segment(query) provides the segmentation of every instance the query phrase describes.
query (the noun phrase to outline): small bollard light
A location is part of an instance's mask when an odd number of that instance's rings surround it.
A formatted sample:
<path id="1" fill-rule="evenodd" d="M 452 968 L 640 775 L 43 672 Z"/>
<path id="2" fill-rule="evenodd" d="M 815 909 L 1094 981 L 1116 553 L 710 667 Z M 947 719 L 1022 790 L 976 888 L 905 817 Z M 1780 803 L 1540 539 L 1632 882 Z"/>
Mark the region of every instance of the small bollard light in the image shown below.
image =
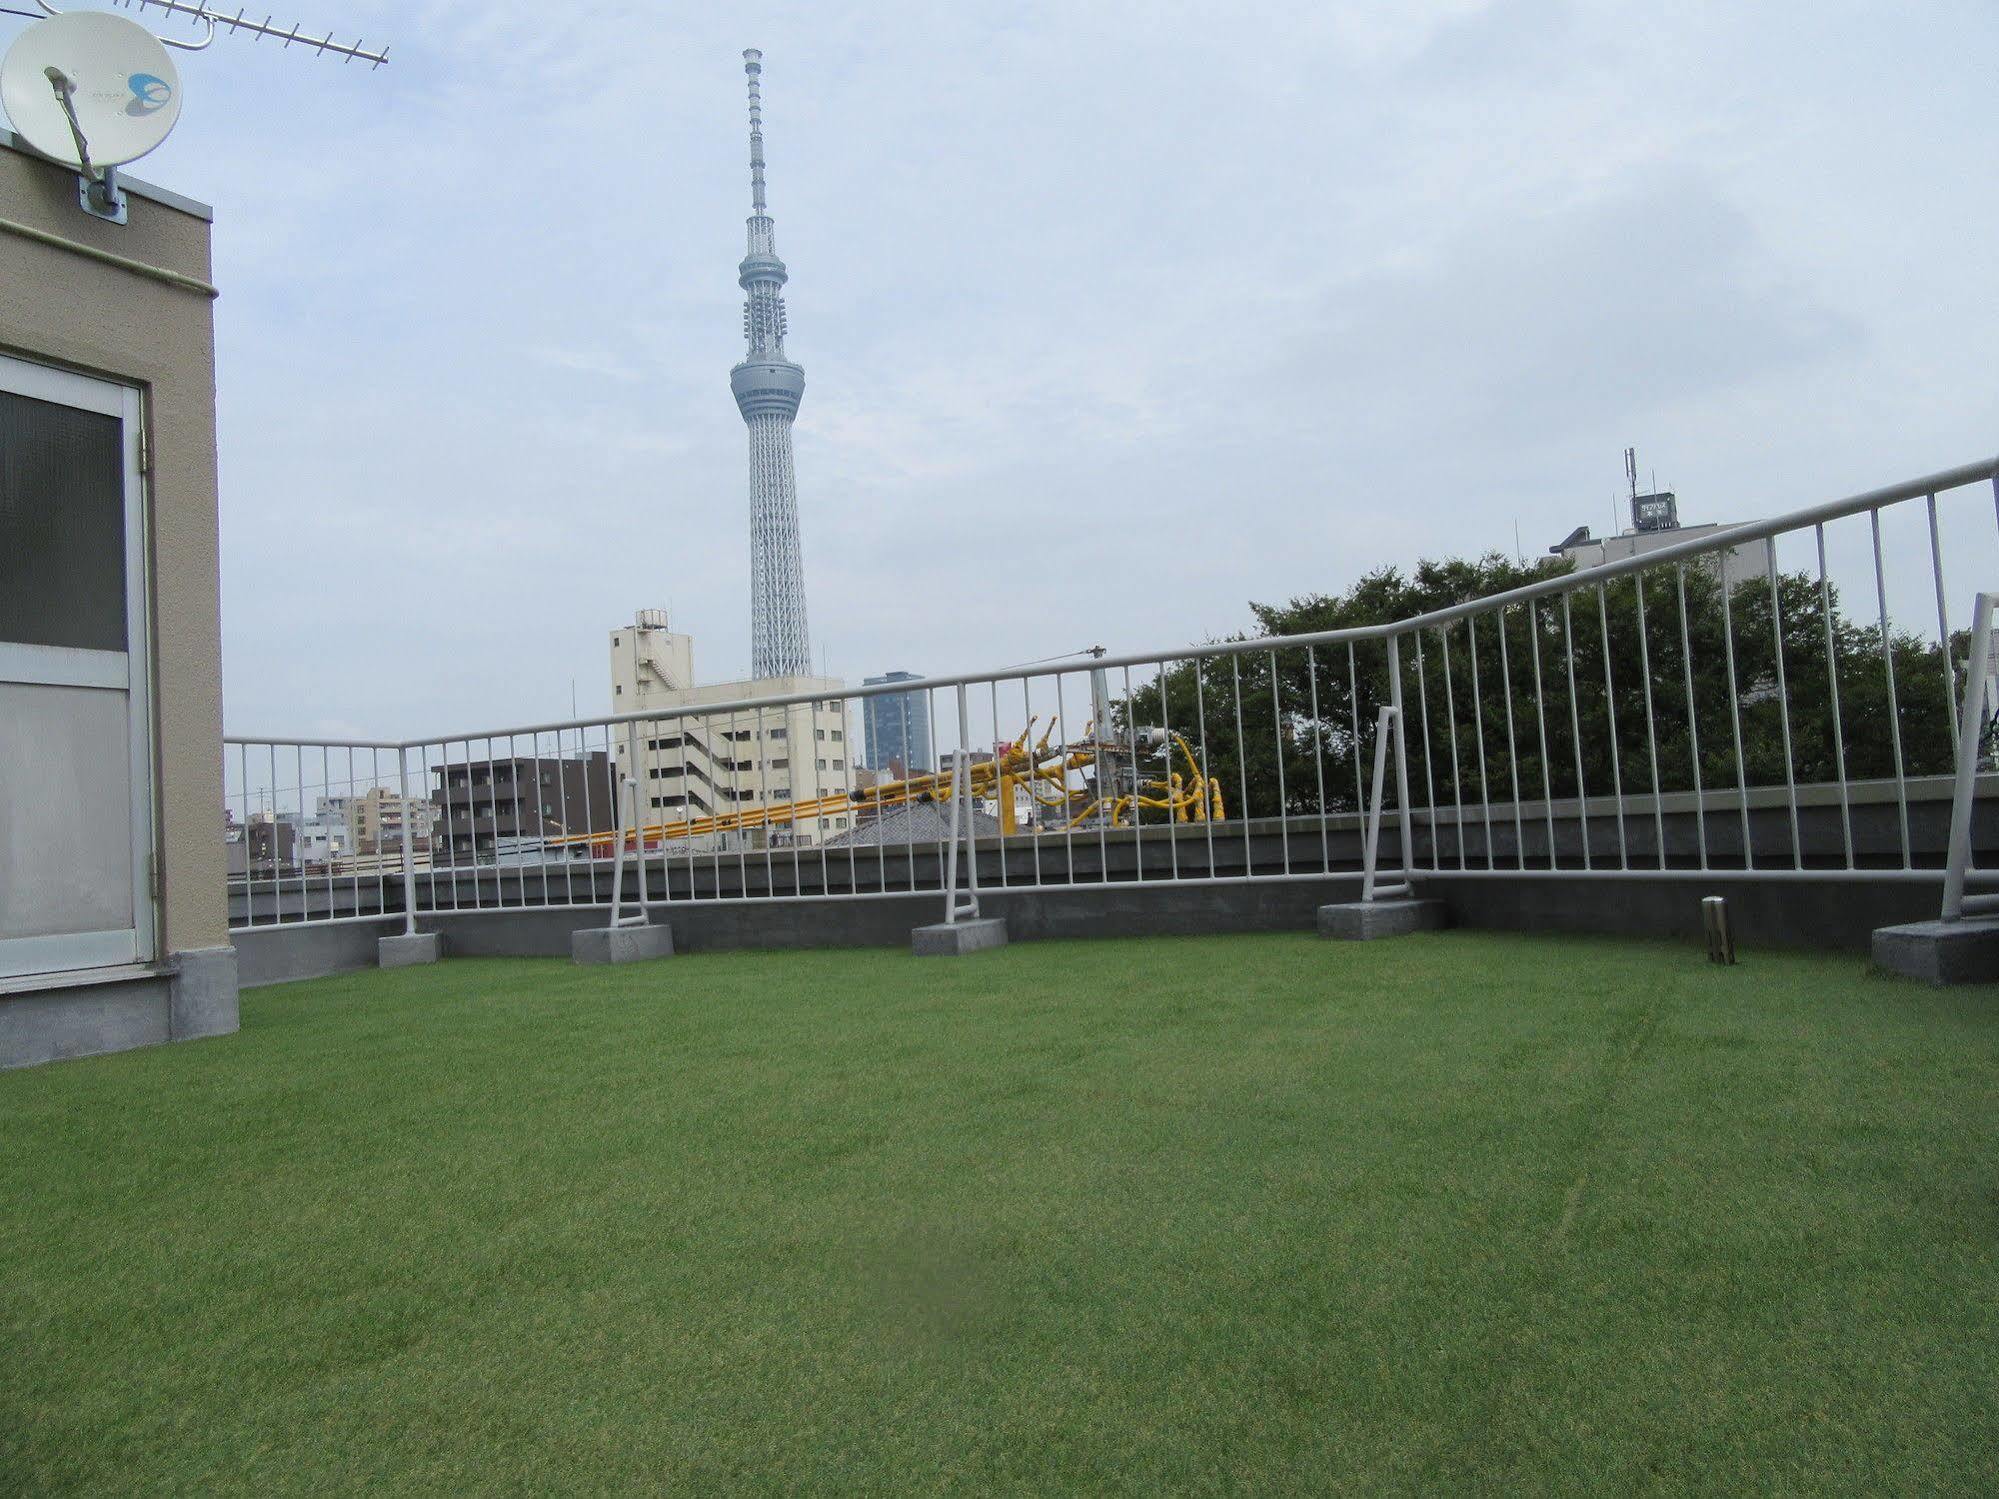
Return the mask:
<path id="1" fill-rule="evenodd" d="M 1711 895 L 1701 900 L 1702 923 L 1706 938 L 1709 961 L 1717 964 L 1732 965 L 1736 963 L 1735 948 L 1725 898 Z"/>

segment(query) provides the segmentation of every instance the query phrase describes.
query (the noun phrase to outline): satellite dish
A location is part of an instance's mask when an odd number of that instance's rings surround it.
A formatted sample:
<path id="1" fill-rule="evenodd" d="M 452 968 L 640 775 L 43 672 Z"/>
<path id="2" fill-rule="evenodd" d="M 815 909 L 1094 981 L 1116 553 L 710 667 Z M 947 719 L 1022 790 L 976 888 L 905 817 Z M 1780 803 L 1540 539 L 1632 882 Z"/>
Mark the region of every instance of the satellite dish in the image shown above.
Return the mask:
<path id="1" fill-rule="evenodd" d="M 42 154 L 79 170 L 112 168 L 145 155 L 163 142 L 177 121 L 181 104 L 178 74 L 162 41 L 136 22 L 103 11 L 78 11 L 49 16 L 24 29 L 0 63 L 0 100 L 15 130 Z"/>

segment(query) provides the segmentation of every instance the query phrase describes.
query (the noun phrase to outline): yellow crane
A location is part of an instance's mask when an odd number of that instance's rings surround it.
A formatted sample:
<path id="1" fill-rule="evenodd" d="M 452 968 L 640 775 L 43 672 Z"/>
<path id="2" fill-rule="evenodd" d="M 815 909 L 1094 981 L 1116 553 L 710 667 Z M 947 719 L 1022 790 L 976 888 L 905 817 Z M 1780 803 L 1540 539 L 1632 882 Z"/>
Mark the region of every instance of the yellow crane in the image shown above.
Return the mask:
<path id="1" fill-rule="evenodd" d="M 1140 731 L 1135 756 L 1132 744 L 1093 740 L 1090 725 L 1080 743 L 1051 745 L 1056 725 L 1052 721 L 1038 742 L 1031 739 L 1037 715 L 1018 740 L 998 745 L 992 755 L 967 765 L 965 775 L 971 800 L 996 799 L 1002 837 L 1019 833 L 1016 792 L 1023 787 L 1034 804 L 1066 814 L 1058 828 L 1066 832 L 1099 817 L 1110 826 L 1128 826 L 1135 809 L 1164 810 L 1181 823 L 1226 820 L 1221 785 L 1203 773 L 1193 749 L 1181 734 L 1157 729 Z M 954 774 L 948 768 L 818 797 L 764 804 L 671 822 L 645 823 L 624 832 L 624 848 L 662 848 L 669 842 L 728 832 L 781 827 L 872 810 L 877 814 L 914 803 L 947 802 L 954 794 Z M 618 835 L 609 831 L 547 836 L 550 848 L 589 844 L 594 855 L 609 857 Z M 1105 789 L 1098 783 L 1124 764 L 1134 768 L 1127 787 Z M 1139 759 L 1160 753 L 1166 761 L 1163 772 L 1150 776 L 1136 774 Z"/>

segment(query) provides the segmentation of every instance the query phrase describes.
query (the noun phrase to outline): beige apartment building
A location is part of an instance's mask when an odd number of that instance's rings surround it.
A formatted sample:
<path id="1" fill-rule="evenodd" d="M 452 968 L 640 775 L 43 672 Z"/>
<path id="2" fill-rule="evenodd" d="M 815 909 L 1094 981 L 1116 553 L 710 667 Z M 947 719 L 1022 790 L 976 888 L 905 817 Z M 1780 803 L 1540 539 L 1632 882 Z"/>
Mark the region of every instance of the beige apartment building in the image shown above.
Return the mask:
<path id="1" fill-rule="evenodd" d="M 233 1032 L 237 1025 L 236 955 L 229 944 L 221 732 L 214 349 L 208 208 L 126 177 L 130 221 L 120 226 L 80 209 L 77 176 L 0 129 L 0 1067 Z"/>
<path id="2" fill-rule="evenodd" d="M 641 610 L 632 624 L 610 632 L 612 713 L 720 705 L 749 699 L 828 693 L 801 703 L 752 711 L 716 711 L 642 723 L 613 736 L 620 777 L 636 753 L 641 818 L 650 824 L 709 817 L 784 802 L 849 793 L 854 785 L 854 752 L 840 678 L 796 676 L 695 685 L 692 636 L 672 631 L 664 610 Z M 770 831 L 770 843 L 814 846 L 853 827 L 851 812 Z M 696 847 L 764 846 L 762 831 L 704 837 Z"/>
<path id="3" fill-rule="evenodd" d="M 399 852 L 406 838 L 412 839 L 412 849 L 428 852 L 436 806 L 428 800 L 404 797 L 386 787 L 376 786 L 348 801 L 345 811 L 355 853 L 365 855 Z"/>

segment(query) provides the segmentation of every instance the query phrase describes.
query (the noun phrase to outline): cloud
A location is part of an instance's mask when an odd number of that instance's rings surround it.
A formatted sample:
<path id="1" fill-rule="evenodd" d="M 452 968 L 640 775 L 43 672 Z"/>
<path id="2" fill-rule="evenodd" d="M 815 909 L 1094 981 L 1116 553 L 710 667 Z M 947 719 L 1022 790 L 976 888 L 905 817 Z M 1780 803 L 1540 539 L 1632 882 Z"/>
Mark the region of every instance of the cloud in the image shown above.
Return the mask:
<path id="1" fill-rule="evenodd" d="M 392 65 L 371 74 L 228 38 L 187 63 L 183 122 L 139 173 L 215 204 L 227 715 L 238 728 L 342 721 L 378 734 L 525 720 L 608 703 L 604 637 L 637 607 L 671 601 L 707 678 L 731 675 L 749 654 L 744 438 L 727 379 L 741 348 L 737 269 L 748 205 L 740 48 L 764 48 L 772 200 L 807 393 L 796 436 L 812 629 L 853 679 L 889 666 L 944 673 L 1102 643 L 1121 650 L 1199 638 L 1245 622 L 1245 601 L 1338 586 L 1370 568 L 1600 520 L 1630 443 L 1675 480 L 1688 515 L 1760 513 L 1958 460 L 1990 446 L 1990 376 L 1972 329 L 1988 325 L 1993 207 L 1961 189 L 1985 168 L 1989 105 L 1975 71 L 1941 65 L 1999 45 L 1999 17 L 1941 2 L 1829 18 L 1800 4 L 1724 9 L 1510 0 L 1318 7 L 1025 3 L 998 11 L 900 2 L 680 10 L 631 0 L 553 11 L 521 0 L 352 0 L 344 24 L 393 43 Z"/>
<path id="2" fill-rule="evenodd" d="M 528 357 L 540 363 L 557 369 L 592 375 L 621 382 L 631 382 L 641 378 L 640 371 L 629 362 L 615 353 L 600 349 L 569 349 L 541 347 L 529 350 Z"/>
<path id="3" fill-rule="evenodd" d="M 1302 315 L 1276 373 L 1283 390 L 1337 399 L 1355 439 L 1404 443 L 1419 437 L 1471 454 L 1491 452 L 1496 444 L 1582 427 L 1610 430 L 1692 397 L 1726 393 L 1778 373 L 1853 353 L 1867 342 L 1863 328 L 1818 297 L 1760 243 L 1748 216 L 1691 173 L 1655 172 L 1586 197 L 1490 225 L 1470 225 L 1433 256 L 1327 289 Z"/>
<path id="4" fill-rule="evenodd" d="M 1408 62 L 1408 75 L 1425 82 L 1460 87 L 1486 81 L 1501 83 L 1531 69 L 1561 59 L 1561 44 L 1572 37 L 1575 17 L 1571 0 L 1490 0 L 1448 18 L 1436 26 Z"/>

